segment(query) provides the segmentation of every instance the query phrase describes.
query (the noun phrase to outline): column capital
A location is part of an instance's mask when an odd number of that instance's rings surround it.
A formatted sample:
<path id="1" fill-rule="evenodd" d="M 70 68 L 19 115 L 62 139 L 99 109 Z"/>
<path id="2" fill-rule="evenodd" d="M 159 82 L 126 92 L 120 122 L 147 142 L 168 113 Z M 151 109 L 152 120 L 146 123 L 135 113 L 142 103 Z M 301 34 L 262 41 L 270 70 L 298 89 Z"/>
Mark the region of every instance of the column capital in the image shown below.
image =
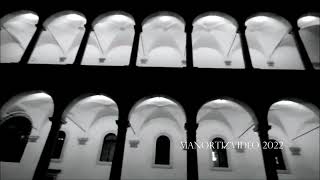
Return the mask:
<path id="1" fill-rule="evenodd" d="M 116 123 L 119 129 L 124 127 L 125 128 L 131 127 L 130 122 L 127 120 L 115 120 Z"/>
<path id="2" fill-rule="evenodd" d="M 57 114 L 56 116 L 55 114 L 51 117 L 49 117 L 49 119 L 52 123 L 56 123 L 65 124 L 67 123 L 65 119 L 62 118 L 62 116 Z"/>
<path id="3" fill-rule="evenodd" d="M 197 130 L 198 126 L 199 126 L 198 123 L 192 123 L 189 122 L 185 123 L 184 127 L 186 131 L 193 131 Z"/>
<path id="4" fill-rule="evenodd" d="M 269 125 L 257 124 L 253 129 L 254 132 L 258 132 L 259 134 L 263 132 L 268 132 L 271 128 L 271 126 Z"/>
<path id="5" fill-rule="evenodd" d="M 135 33 L 141 33 L 142 31 L 142 25 L 138 24 L 136 24 L 134 25 Z"/>
<path id="6" fill-rule="evenodd" d="M 245 33 L 246 27 L 247 26 L 243 23 L 239 23 L 238 26 L 237 32 L 240 33 Z"/>
<path id="7" fill-rule="evenodd" d="M 191 21 L 191 25 L 190 23 L 187 23 L 185 26 L 185 32 L 188 33 L 192 33 L 193 29 L 193 26 Z"/>

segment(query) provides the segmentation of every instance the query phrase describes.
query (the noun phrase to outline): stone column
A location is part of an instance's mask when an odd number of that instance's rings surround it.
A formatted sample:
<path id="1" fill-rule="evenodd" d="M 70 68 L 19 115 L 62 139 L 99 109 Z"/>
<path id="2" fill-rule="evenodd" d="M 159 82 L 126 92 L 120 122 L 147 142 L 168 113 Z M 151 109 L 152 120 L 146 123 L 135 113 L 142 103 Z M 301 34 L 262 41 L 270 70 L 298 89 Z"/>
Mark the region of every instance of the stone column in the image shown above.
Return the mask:
<path id="1" fill-rule="evenodd" d="M 34 34 L 26 48 L 23 54 L 19 63 L 20 64 L 28 64 L 28 60 L 29 61 L 38 41 L 42 31 L 43 31 L 43 27 L 42 24 L 43 22 L 41 18 L 40 18 L 37 25 L 37 28 Z"/>
<path id="2" fill-rule="evenodd" d="M 139 43 L 142 43 L 138 41 L 140 40 L 140 35 L 142 31 L 142 29 L 140 25 L 135 25 L 135 33 L 132 46 L 132 50 L 131 53 L 129 66 L 132 67 L 136 67 L 137 58 L 139 47 Z"/>
<path id="3" fill-rule="evenodd" d="M 187 137 L 187 145 L 190 145 L 188 144 L 192 143 L 194 148 L 187 148 L 187 180 L 198 180 L 198 166 L 197 153 L 197 149 L 195 144 L 196 140 L 196 131 L 198 127 L 198 125 L 196 122 L 196 117 L 197 113 L 196 112 L 192 113 L 187 109 L 186 112 L 190 112 L 188 113 L 186 113 L 187 119 L 185 126 Z M 190 146 L 186 146 L 189 147 L 191 147 Z"/>
<path id="4" fill-rule="evenodd" d="M 51 128 L 48 135 L 46 142 L 43 149 L 39 160 L 33 177 L 33 180 L 41 180 L 45 179 L 47 171 L 49 167 L 51 159 L 52 154 L 55 148 L 56 143 L 58 138 L 59 131 L 62 124 L 65 123 L 61 118 L 62 116 L 63 111 L 59 111 L 55 110 L 54 116 L 50 118 L 50 120 L 52 123 Z"/>
<path id="5" fill-rule="evenodd" d="M 245 33 L 246 28 L 244 24 L 239 24 L 239 28 L 238 31 L 240 38 L 242 53 L 244 59 L 245 67 L 245 68 L 250 70 L 254 69 L 252 63 L 251 57 L 250 55 L 249 48 L 247 40 Z"/>
<path id="6" fill-rule="evenodd" d="M 258 119 L 260 120 L 258 125 L 254 128 L 254 131 L 258 133 L 260 141 L 260 145 L 263 158 L 266 176 L 266 179 L 269 180 L 278 180 L 277 169 L 276 171 L 276 166 L 273 155 L 272 155 L 270 150 L 268 149 L 264 149 L 263 146 L 263 142 L 269 142 L 269 137 L 268 132 L 271 128 L 272 127 L 268 125 L 267 120 L 268 119 Z M 266 121 L 267 122 L 262 122 L 262 121 Z M 265 118 L 268 116 L 264 117 Z"/>
<path id="7" fill-rule="evenodd" d="M 195 67 L 193 65 L 193 54 L 192 37 L 192 31 L 193 27 L 192 26 L 192 22 L 190 22 L 186 24 L 186 66 L 187 68 L 191 68 Z"/>
<path id="8" fill-rule="evenodd" d="M 129 108 L 124 108 L 120 109 L 119 107 L 119 118 L 116 122 L 118 126 L 117 140 L 116 145 L 114 156 L 112 162 L 111 170 L 110 175 L 110 180 L 119 180 L 121 179 L 121 175 L 123 162 L 124 152 L 126 137 L 127 129 L 129 126 L 129 122 L 128 118 L 129 114 Z"/>
<path id="9" fill-rule="evenodd" d="M 82 60 L 85 52 L 90 35 L 90 34 L 92 30 L 91 23 L 88 23 L 85 25 L 86 29 L 80 44 L 77 54 L 75 58 L 75 60 L 73 64 L 76 65 L 81 65 Z M 92 21 L 87 21 L 90 22 Z"/>
<path id="10" fill-rule="evenodd" d="M 314 70 L 314 68 L 311 61 L 306 49 L 302 40 L 299 33 L 299 28 L 297 26 L 293 26 L 291 33 L 293 35 L 297 49 L 299 52 L 301 59 L 306 70 Z"/>

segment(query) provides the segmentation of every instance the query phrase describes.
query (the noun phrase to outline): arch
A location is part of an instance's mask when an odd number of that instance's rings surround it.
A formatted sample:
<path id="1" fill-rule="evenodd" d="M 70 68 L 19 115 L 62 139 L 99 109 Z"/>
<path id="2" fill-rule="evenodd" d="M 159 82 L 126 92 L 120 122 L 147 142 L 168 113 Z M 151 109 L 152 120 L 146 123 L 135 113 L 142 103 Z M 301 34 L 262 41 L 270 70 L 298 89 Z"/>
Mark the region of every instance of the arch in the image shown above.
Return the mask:
<path id="1" fill-rule="evenodd" d="M 172 120 L 177 126 L 181 134 L 183 132 L 186 115 L 182 105 L 173 99 L 167 96 L 163 95 L 153 95 L 155 96 L 151 96 L 143 98 L 137 101 L 131 109 L 129 113 L 129 120 L 131 121 L 135 118 L 132 117 L 138 112 L 148 108 L 151 109 L 151 113 L 148 114 L 145 118 L 141 120 L 141 118 L 137 119 L 134 124 L 131 122 L 131 127 L 132 125 L 134 129 L 140 129 L 144 127 L 148 122 L 155 118 L 164 117 Z M 175 114 L 170 113 L 169 111 L 164 108 L 174 108 L 178 111 L 177 112 L 182 114 L 182 118 L 176 118 Z"/>
<path id="2" fill-rule="evenodd" d="M 19 114 L 14 114 L 16 115 L 12 115 L 5 118 L 4 119 L 0 125 L 0 140 L 1 144 L 0 153 L 0 161 L 9 162 L 20 162 L 24 153 L 26 146 L 28 142 L 29 136 L 31 133 L 32 127 L 32 123 L 30 119 L 23 115 Z"/>
<path id="3" fill-rule="evenodd" d="M 234 58 L 230 58 L 234 55 L 233 50 L 239 38 L 237 31 L 238 27 L 238 24 L 234 18 L 224 13 L 218 12 L 208 12 L 197 16 L 193 22 L 192 40 L 194 55 L 194 63 L 196 67 L 213 68 L 243 68 Z"/>
<path id="4" fill-rule="evenodd" d="M 137 66 L 141 66 L 162 67 L 181 67 L 185 66 L 185 48 L 186 42 L 185 23 L 182 17 L 174 13 L 168 12 L 163 11 L 163 12 L 154 13 L 145 19 L 142 24 L 142 32 L 140 36 L 139 45 Z"/>
<path id="5" fill-rule="evenodd" d="M 30 59 L 29 63 L 36 64 L 72 64 L 74 60 L 81 41 L 84 34 L 85 29 L 84 25 L 85 25 L 87 21 L 85 17 L 82 13 L 76 11 L 68 10 L 56 13 L 52 15 L 44 21 L 43 25 L 44 29 L 41 33 L 38 41 Z M 49 51 L 52 53 L 44 53 Z"/>
<path id="6" fill-rule="evenodd" d="M 135 32 L 134 28 L 135 24 L 134 18 L 129 14 L 125 12 L 121 11 L 113 11 L 102 14 L 95 18 L 92 24 L 92 29 L 93 29 L 90 33 L 82 64 L 87 65 L 99 65 L 122 66 L 129 65 L 130 58 L 132 46 L 133 41 Z"/>
<path id="7" fill-rule="evenodd" d="M 320 47 L 320 17 L 319 13 L 308 13 L 303 15 L 298 19 L 297 24 L 300 29 L 299 30 L 299 34 L 301 38 L 306 49 L 310 59 L 315 69 L 320 69 L 320 58 L 319 60 L 320 55 L 319 51 Z"/>
<path id="8" fill-rule="evenodd" d="M 146 117 L 145 118 L 143 121 L 144 121 L 143 125 L 141 126 L 139 130 L 141 131 L 142 130 L 153 120 L 159 118 L 165 118 L 175 121 L 173 122 L 177 122 L 179 121 L 170 111 L 166 110 L 164 110 L 158 107 L 156 110 L 155 110 L 150 114 Z M 176 128 L 180 130 L 181 130 L 181 128 L 177 123 L 176 126 L 177 124 Z"/>
<path id="9" fill-rule="evenodd" d="M 15 63 L 19 62 L 23 54 L 35 32 L 37 28 L 36 25 L 38 23 L 39 19 L 38 15 L 35 12 L 27 10 L 23 10 L 19 11 L 13 12 L 6 15 L 0 19 L 1 31 L 1 53 L 0 63 Z"/>
<path id="10" fill-rule="evenodd" d="M 320 24 L 320 13 L 312 12 L 304 14 L 302 16 L 301 15 L 297 21 L 297 23 L 298 27 L 302 29 L 307 28 L 311 26 L 319 26 Z"/>
<path id="11" fill-rule="evenodd" d="M 185 21 L 183 17 L 176 13 L 167 11 L 159 11 L 161 12 L 157 12 L 152 14 L 148 16 L 142 21 L 142 25 L 143 27 L 147 24 L 154 20 L 155 18 L 163 16 L 167 16 L 172 17 L 179 21 L 184 25 L 185 25 Z"/>
<path id="12" fill-rule="evenodd" d="M 30 92 L 25 92 L 18 94 L 11 98 L 1 107 L 0 112 L 0 124 L 4 123 L 6 121 L 6 117 L 7 117 L 13 114 L 25 114 L 26 117 L 31 120 L 32 126 L 32 128 L 36 130 L 38 132 L 40 132 L 45 123 L 46 123 L 50 120 L 48 118 L 52 117 L 54 110 L 54 103 L 52 98 L 50 95 L 43 91 L 28 91 Z"/>
<path id="13" fill-rule="evenodd" d="M 113 19 L 121 22 L 126 21 L 135 25 L 135 21 L 133 16 L 130 14 L 126 12 L 122 11 L 111 11 L 102 14 L 95 18 L 92 23 L 92 27 L 93 27 L 102 21 L 107 20 Z"/>
<path id="14" fill-rule="evenodd" d="M 212 11 L 210 12 L 206 12 L 199 15 L 193 20 L 193 26 L 204 18 L 209 18 L 207 19 L 213 22 L 214 21 L 224 21 L 229 22 L 237 28 L 238 28 L 238 23 L 235 18 L 227 14 L 222 12 Z"/>
<path id="15" fill-rule="evenodd" d="M 79 21 L 83 20 L 85 25 L 86 21 L 86 19 L 85 15 L 77 11 L 71 10 L 64 10 L 66 11 L 61 11 L 54 14 L 49 17 L 44 21 L 43 25 L 45 28 L 55 21 L 58 18 L 62 18 L 60 17 L 67 16 L 69 17 L 66 17 L 68 21 L 69 20 L 81 20 Z M 67 15 L 71 15 L 73 16 L 69 16 Z M 72 15 L 77 15 L 75 16 Z"/>
<path id="16" fill-rule="evenodd" d="M 293 28 L 292 27 L 291 23 L 286 19 L 281 16 L 278 15 L 274 13 L 266 12 L 260 12 L 252 15 L 247 18 L 245 24 L 246 26 L 250 25 L 250 21 L 255 21 L 259 23 L 266 23 L 267 20 L 268 22 L 267 18 L 274 19 L 272 20 L 277 21 L 282 24 L 289 29 Z"/>
<path id="17" fill-rule="evenodd" d="M 270 106 L 268 115 L 268 117 L 273 110 L 277 115 L 278 119 L 281 124 L 283 124 L 283 129 L 287 132 L 289 139 L 293 139 L 300 134 L 298 133 L 304 130 L 301 129 L 306 125 L 311 123 L 310 122 L 316 126 L 320 124 L 320 111 L 318 107 L 312 104 L 302 100 L 296 98 L 292 98 L 288 97 L 290 98 L 284 98 L 279 100 L 275 102 Z M 267 120 L 270 122 L 270 119 Z"/>
<path id="18" fill-rule="evenodd" d="M 273 103 L 269 108 L 270 110 L 272 107 L 273 106 L 278 103 L 278 104 L 281 103 L 283 105 L 290 105 L 295 104 L 293 103 L 299 104 L 307 109 L 311 112 L 315 114 L 314 115 L 317 117 L 320 117 L 320 108 L 318 107 L 314 104 L 310 102 L 297 98 L 289 97 L 285 97 L 287 98 L 282 98 Z"/>
<path id="19" fill-rule="evenodd" d="M 112 116 L 117 115 L 118 111 L 118 107 L 115 101 L 113 100 L 109 97 L 105 95 L 101 94 L 85 94 L 73 100 L 67 107 L 64 111 L 62 117 L 63 121 L 64 120 L 68 118 L 70 120 L 79 127 L 82 131 L 87 132 L 93 125 L 95 123 L 100 119 L 103 117 L 108 116 Z M 87 112 L 86 116 L 88 117 L 84 118 L 80 115 L 78 114 L 85 113 Z"/>
<path id="20" fill-rule="evenodd" d="M 33 22 L 37 23 L 39 19 L 38 15 L 34 11 L 26 10 L 18 10 L 20 11 L 15 11 L 11 13 L 7 14 L 0 19 L 0 25 L 2 26 L 9 21 L 14 20 L 15 20 L 20 17 L 17 16 L 25 16 L 24 19 L 25 20 L 30 21 L 28 22 Z"/>
<path id="21" fill-rule="evenodd" d="M 202 105 L 198 111 L 197 117 L 197 121 L 200 125 L 202 118 L 207 116 L 206 115 L 200 116 L 200 113 L 203 113 L 208 114 L 213 111 L 217 111 L 220 112 L 220 116 L 223 117 L 221 120 L 228 124 L 226 125 L 232 128 L 229 129 L 232 130 L 232 134 L 235 136 L 239 136 L 246 131 L 251 128 L 258 124 L 258 122 L 255 114 L 253 110 L 246 104 L 240 101 L 230 97 L 221 97 L 216 99 L 210 100 L 203 105 Z M 232 120 L 229 120 L 233 122 L 229 122 L 228 120 L 231 116 L 231 111 L 233 111 L 238 114 L 237 115 L 237 119 L 239 119 L 240 114 L 243 114 L 242 118 L 248 119 L 246 123 L 243 122 L 237 125 L 234 124 L 237 123 Z M 228 108 L 231 109 L 227 112 L 223 112 L 223 109 L 228 110 Z"/>
<path id="22" fill-rule="evenodd" d="M 248 38 L 249 49 L 253 62 L 254 68 L 269 69 L 291 69 L 300 70 L 304 69 L 301 59 L 299 55 L 293 35 L 291 33 L 292 27 L 290 23 L 284 18 L 278 15 L 271 13 L 263 12 L 265 13 L 258 13 L 251 16 L 245 21 L 246 29 L 245 33 Z M 264 58 L 260 57 L 259 53 L 254 53 L 253 49 L 256 49 L 264 54 Z M 284 55 L 289 54 L 294 57 L 290 57 Z"/>

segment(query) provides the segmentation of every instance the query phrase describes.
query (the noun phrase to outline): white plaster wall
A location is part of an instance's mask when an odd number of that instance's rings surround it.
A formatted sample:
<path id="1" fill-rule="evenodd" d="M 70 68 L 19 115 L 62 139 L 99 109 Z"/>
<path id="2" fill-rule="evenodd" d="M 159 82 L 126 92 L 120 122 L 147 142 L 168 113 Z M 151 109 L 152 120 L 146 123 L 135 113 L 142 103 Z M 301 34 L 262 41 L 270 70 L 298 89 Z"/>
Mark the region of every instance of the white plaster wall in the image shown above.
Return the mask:
<path id="1" fill-rule="evenodd" d="M 134 35 L 134 29 L 130 29 L 123 32 L 122 31 L 118 32 L 109 32 L 104 31 L 100 33 L 99 41 L 98 42 L 97 37 L 94 32 L 90 32 L 88 43 L 85 50 L 84 56 L 82 62 L 83 65 L 95 65 L 118 66 L 122 66 L 129 65 Z M 105 62 L 99 62 L 99 58 L 106 58 Z M 102 53 L 99 47 L 99 42 L 103 51 Z"/>
<path id="2" fill-rule="evenodd" d="M 211 154 L 212 150 L 208 147 L 197 149 L 198 155 L 198 161 L 199 179 L 203 180 L 216 179 L 235 179 L 235 177 L 238 179 L 265 179 L 265 172 L 261 150 L 262 149 L 257 148 L 249 149 L 245 149 L 244 152 L 238 152 L 233 148 L 227 149 L 229 168 L 212 168 Z M 255 132 L 253 132 L 252 128 L 243 136 L 239 139 L 234 137 L 232 133 L 230 128 L 224 123 L 220 121 L 214 120 L 204 120 L 199 124 L 199 128 L 197 130 L 197 136 L 198 142 L 211 142 L 214 137 L 219 137 L 223 138 L 227 142 L 259 142 L 259 138 Z"/>
<path id="3" fill-rule="evenodd" d="M 319 179 L 319 128 L 293 141 L 292 139 L 305 132 L 320 125 L 319 124 L 313 123 L 303 126 L 303 123 L 309 120 L 309 118 L 312 118 L 312 113 L 305 113 L 302 111 L 297 109 L 297 111 L 289 113 L 292 116 L 285 115 L 285 113 L 281 113 L 277 112 L 277 116 L 269 115 L 269 123 L 272 127 L 269 133 L 269 137 L 277 140 L 278 141 L 283 141 L 284 143 L 283 155 L 288 171 L 278 171 L 278 175 L 281 180 L 293 179 L 298 180 L 302 179 L 311 180 L 315 180 Z M 300 155 L 293 155 L 289 148 L 292 147 L 301 147 Z M 278 116 L 278 120 L 274 119 Z M 316 120 L 319 122 L 319 119 Z M 301 130 L 300 127 L 303 127 Z"/>
<path id="4" fill-rule="evenodd" d="M 73 180 L 102 179 L 108 179 L 110 173 L 111 167 L 111 163 L 101 162 L 99 160 L 101 152 L 103 140 L 105 135 L 112 133 L 117 134 L 117 126 L 115 122 L 116 116 L 106 116 L 99 119 L 94 125 L 90 127 L 87 132 L 84 132 L 79 128 L 72 122 L 68 119 L 68 123 L 62 126 L 61 130 L 65 131 L 66 135 L 66 139 L 64 145 L 62 153 L 62 157 L 60 161 L 51 160 L 50 169 L 60 169 L 61 173 L 57 176 L 59 180 L 68 180 L 75 179 Z M 81 145 L 77 142 L 79 137 L 88 137 L 88 140 L 85 145 Z M 86 116 L 82 116 L 81 118 L 86 119 Z"/>
<path id="5" fill-rule="evenodd" d="M 36 27 L 32 24 L 20 22 L 16 21 L 17 22 L 12 22 L 5 25 L 6 30 L 2 27 L 0 33 L 1 31 L 0 38 L 0 43 L 1 47 L 0 52 L 1 57 L 0 59 L 0 63 L 15 63 L 19 62 L 23 54 L 33 35 L 36 30 Z"/>
<path id="6" fill-rule="evenodd" d="M 254 68 L 267 69 L 288 69 L 303 70 L 304 68 L 302 61 L 292 35 L 291 34 L 287 34 L 281 41 L 279 45 L 276 49 L 272 55 L 272 49 L 276 47 L 263 47 L 263 44 L 268 44 L 268 40 L 264 39 L 257 42 L 259 40 L 254 40 L 255 37 L 246 32 L 246 35 L 248 40 L 249 50 L 252 62 Z M 270 61 L 270 60 L 274 62 L 274 66 L 268 66 L 267 62 Z"/>
<path id="7" fill-rule="evenodd" d="M 175 27 L 175 26 L 165 31 L 162 29 L 155 29 L 157 30 L 150 29 L 142 30 L 144 31 L 140 34 L 139 47 L 137 58 L 137 66 L 160 67 L 184 67 L 185 63 L 182 62 L 185 61 L 186 34 L 181 27 Z M 148 59 L 147 63 L 142 63 L 140 59 Z"/>
<path id="8" fill-rule="evenodd" d="M 49 30 L 45 30 L 41 33 L 38 41 L 29 61 L 29 63 L 34 64 L 72 64 L 74 61 L 78 51 L 85 30 L 83 29 L 78 29 L 76 30 L 71 30 L 67 31 L 66 29 L 66 34 L 60 33 L 62 32 L 56 34 L 59 34 L 54 37 L 50 31 Z M 59 58 L 61 57 L 66 57 L 66 60 L 64 62 L 60 62 Z M 60 40 L 59 44 L 64 46 L 59 47 L 59 45 L 56 40 Z M 63 44 L 66 43 L 68 44 Z"/>
<path id="9" fill-rule="evenodd" d="M 203 34 L 204 37 L 196 38 L 196 34 L 192 33 L 193 45 L 193 58 L 195 67 L 204 68 L 224 68 L 239 69 L 244 68 L 244 62 L 241 48 L 239 35 L 237 33 L 233 43 L 234 34 L 230 33 L 226 35 L 227 34 L 220 34 L 216 32 L 209 35 Z M 231 61 L 231 63 L 228 67 L 225 63 L 226 60 Z M 220 42 L 214 42 L 217 41 L 213 38 L 219 38 Z M 211 39 L 210 36 L 214 36 Z M 197 43 L 196 46 L 195 48 L 195 43 Z M 197 39 L 197 41 L 193 40 Z M 228 54 L 229 51 L 229 56 Z"/>
<path id="10" fill-rule="evenodd" d="M 122 179 L 126 180 L 133 179 L 157 180 L 162 179 L 175 179 L 179 180 L 186 179 L 187 172 L 186 169 L 187 168 L 186 161 L 186 151 L 182 149 L 181 142 L 185 142 L 186 138 L 185 134 L 181 133 L 181 130 L 176 128 L 176 124 L 173 120 L 166 118 L 160 118 L 162 117 L 150 120 L 139 133 L 138 137 L 134 135 L 132 131 L 128 128 L 126 139 L 124 155 L 122 173 Z M 169 137 L 171 142 L 171 147 L 170 161 L 173 168 L 159 168 L 153 167 L 155 148 L 156 138 L 161 135 L 165 135 Z M 133 139 L 138 139 L 140 142 L 137 148 L 131 148 L 129 142 L 129 141 Z"/>

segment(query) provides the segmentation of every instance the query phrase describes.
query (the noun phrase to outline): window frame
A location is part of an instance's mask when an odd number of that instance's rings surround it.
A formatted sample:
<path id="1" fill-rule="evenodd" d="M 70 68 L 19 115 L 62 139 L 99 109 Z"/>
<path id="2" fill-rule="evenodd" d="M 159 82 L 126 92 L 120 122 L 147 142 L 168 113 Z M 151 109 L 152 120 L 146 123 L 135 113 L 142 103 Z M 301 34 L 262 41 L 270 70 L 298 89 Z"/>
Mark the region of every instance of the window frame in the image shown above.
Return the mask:
<path id="1" fill-rule="evenodd" d="M 153 148 L 152 157 L 151 168 L 169 169 L 172 169 L 173 167 L 173 157 L 174 159 L 173 152 L 173 140 L 170 134 L 165 132 L 162 132 L 154 136 L 153 143 Z M 167 165 L 161 164 L 157 164 L 155 163 L 156 157 L 156 149 L 157 141 L 160 136 L 165 136 L 169 139 L 170 143 L 170 148 L 169 153 L 170 151 L 169 158 L 169 164 Z"/>
<path id="2" fill-rule="evenodd" d="M 277 173 L 280 174 L 291 174 L 291 170 L 290 169 L 288 160 L 287 156 L 287 152 L 285 144 L 283 146 L 285 148 L 281 149 L 280 149 L 282 153 L 284 164 L 286 168 L 286 170 L 284 170 L 276 169 Z M 269 140 L 274 140 L 278 142 L 279 142 L 282 140 L 279 140 L 279 138 L 273 136 L 269 136 Z M 283 142 L 285 143 L 285 141 L 282 141 Z"/>
<path id="3" fill-rule="evenodd" d="M 7 116 L 4 117 L 2 121 L 0 121 L 0 126 L 1 126 L 11 119 L 13 118 L 20 117 L 25 118 L 30 124 L 30 131 L 28 135 L 28 138 L 25 143 L 24 148 L 20 157 L 19 161 L 3 161 L 1 160 L 0 162 L 18 163 L 21 163 L 23 161 L 25 154 L 27 148 L 29 143 L 29 139 L 33 132 L 33 123 L 32 119 L 26 112 L 22 111 L 15 111 L 17 112 L 7 113 Z"/>
<path id="4" fill-rule="evenodd" d="M 56 163 L 61 163 L 63 161 L 65 154 L 64 156 L 66 149 L 65 151 L 67 143 L 69 136 L 69 132 L 64 128 L 62 128 L 58 131 L 63 131 L 65 133 L 65 137 L 62 148 L 61 149 L 60 157 L 59 159 L 53 158 L 52 157 L 50 161 Z"/>
<path id="5" fill-rule="evenodd" d="M 211 147 L 206 149 L 208 149 L 208 154 L 209 169 L 213 171 L 232 171 L 231 154 L 231 153 L 230 149 L 226 149 L 227 158 L 228 166 L 229 167 L 216 167 L 214 166 L 212 160 L 211 162 L 212 155 L 212 151 Z M 214 135 L 212 136 L 208 139 L 208 142 L 211 143 L 215 138 L 219 138 L 223 139 L 226 144 L 228 142 L 228 138 L 224 137 L 226 136 L 220 135 Z"/>
<path id="6" fill-rule="evenodd" d="M 101 155 L 103 149 L 104 141 L 105 137 L 109 134 L 113 134 L 117 137 L 116 138 L 118 137 L 117 132 L 116 130 L 111 130 L 109 131 L 108 131 L 102 134 L 102 135 L 99 141 L 100 141 L 99 144 L 100 144 L 98 150 L 96 162 L 97 165 L 106 165 L 110 166 L 112 165 L 112 161 L 100 161 Z M 116 141 L 117 143 L 117 140 Z"/>

